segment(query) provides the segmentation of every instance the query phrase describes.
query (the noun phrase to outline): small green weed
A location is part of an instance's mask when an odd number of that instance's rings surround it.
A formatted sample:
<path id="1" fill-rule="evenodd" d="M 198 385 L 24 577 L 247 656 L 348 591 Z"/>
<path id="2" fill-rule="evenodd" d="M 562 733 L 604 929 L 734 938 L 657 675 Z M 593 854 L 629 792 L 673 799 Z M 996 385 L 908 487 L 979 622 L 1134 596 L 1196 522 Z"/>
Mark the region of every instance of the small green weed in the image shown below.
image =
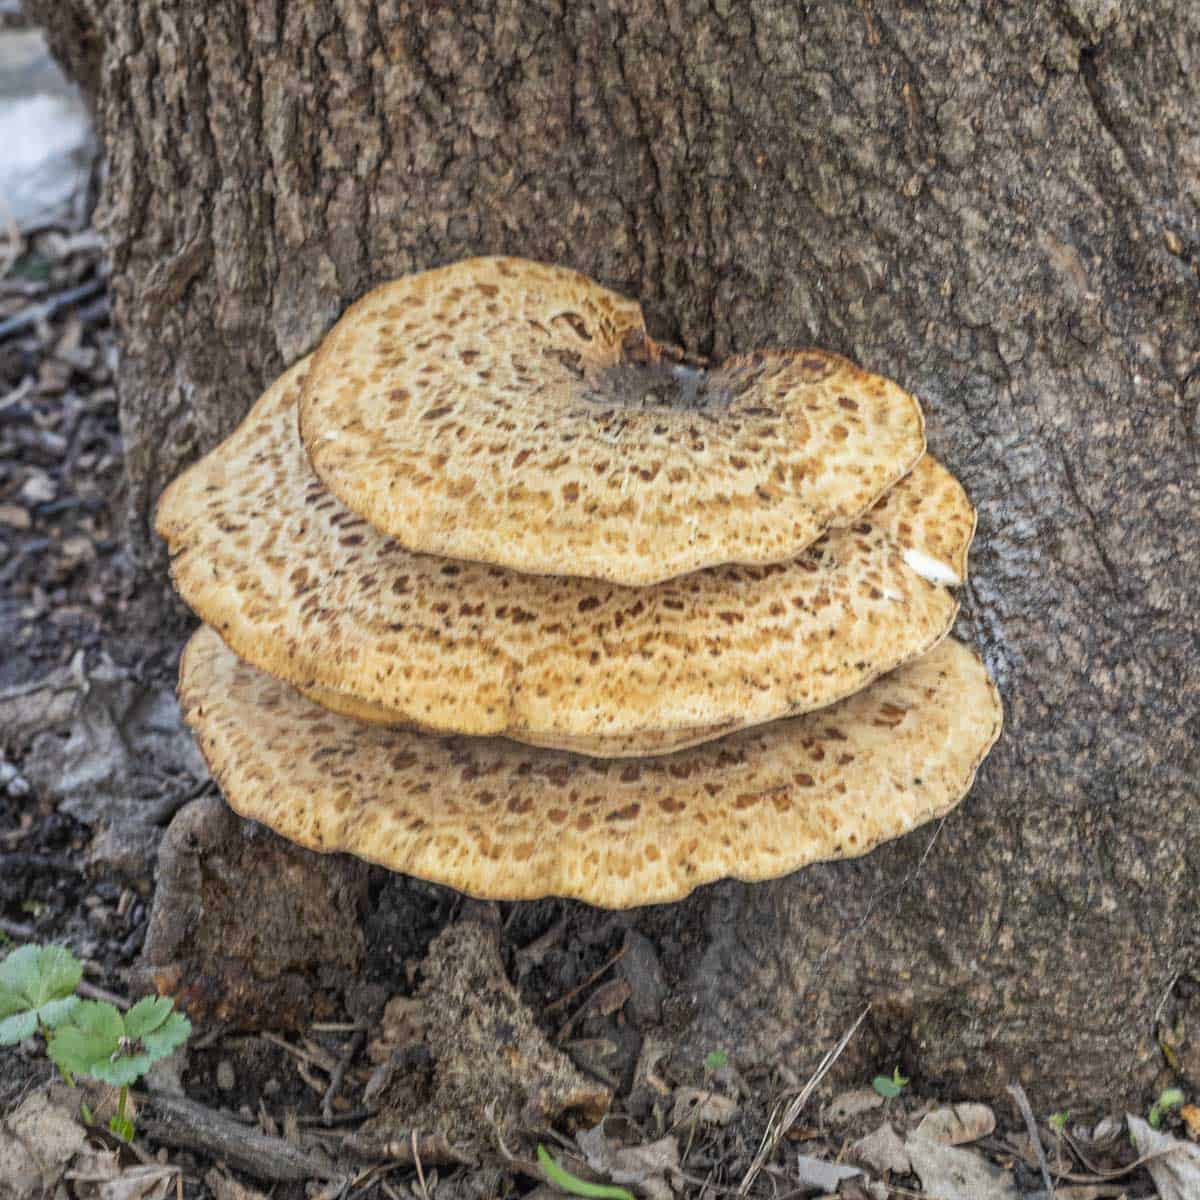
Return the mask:
<path id="1" fill-rule="evenodd" d="M 886 1099 L 894 1098 L 900 1095 L 904 1088 L 909 1083 L 909 1079 L 901 1075 L 900 1068 L 896 1066 L 891 1077 L 879 1075 L 874 1078 L 872 1085 L 876 1093 Z"/>
<path id="2" fill-rule="evenodd" d="M 1169 1088 L 1162 1091 L 1157 1100 L 1152 1106 L 1148 1115 L 1148 1121 L 1152 1128 L 1160 1129 L 1165 1116 L 1174 1109 L 1182 1106 L 1185 1100 L 1184 1093 L 1179 1088 Z"/>
<path id="3" fill-rule="evenodd" d="M 190 1036 L 191 1024 L 183 1014 L 173 1011 L 173 1001 L 164 997 L 144 997 L 123 1014 L 109 1002 L 82 999 L 75 993 L 82 978 L 82 965 L 65 947 L 26 945 L 10 953 L 0 965 L 0 1046 L 13 1045 L 38 1032 L 45 1039 L 47 1054 L 70 1085 L 76 1076 L 86 1076 L 120 1088 L 117 1113 L 110 1120 L 110 1130 L 125 1141 L 131 1140 L 135 1129 L 127 1114 L 128 1088 L 148 1071 L 153 1062 L 170 1054 Z"/>

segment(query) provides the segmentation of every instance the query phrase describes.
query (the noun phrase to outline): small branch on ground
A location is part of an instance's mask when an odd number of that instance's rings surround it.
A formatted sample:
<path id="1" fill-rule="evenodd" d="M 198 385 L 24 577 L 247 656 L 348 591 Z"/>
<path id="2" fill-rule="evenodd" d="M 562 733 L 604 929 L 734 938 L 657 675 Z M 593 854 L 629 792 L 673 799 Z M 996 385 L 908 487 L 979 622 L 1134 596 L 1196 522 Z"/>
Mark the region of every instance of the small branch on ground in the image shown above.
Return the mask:
<path id="1" fill-rule="evenodd" d="M 335 1066 L 330 1078 L 329 1084 L 322 1101 L 322 1115 L 326 1125 L 332 1125 L 334 1118 L 333 1104 L 342 1086 L 346 1072 L 366 1042 L 366 1031 L 361 1029 L 354 1033 L 346 1050 Z"/>
<path id="2" fill-rule="evenodd" d="M 1023 1088 L 1020 1084 L 1009 1085 L 1006 1089 L 1012 1097 L 1025 1123 L 1032 1146 L 1037 1158 L 1045 1187 L 1046 1193 L 1050 1200 L 1054 1200 L 1054 1187 L 1045 1153 L 1032 1109 Z"/>
<path id="3" fill-rule="evenodd" d="M 243 1125 L 205 1106 L 184 1098 L 157 1094 L 140 1096 L 139 1127 L 145 1135 L 165 1146 L 206 1153 L 258 1179 L 276 1181 L 306 1181 L 314 1178 L 331 1179 L 340 1175 L 323 1156 L 308 1152 L 281 1138 L 264 1134 L 254 1127 Z"/>
<path id="4" fill-rule="evenodd" d="M 791 1102 L 780 1117 L 778 1107 L 772 1114 L 758 1151 L 737 1191 L 738 1196 L 747 1195 L 755 1179 L 774 1153 L 812 1094 L 843 1052 L 871 1009 L 869 1003 L 832 1050 L 826 1054 L 815 1072 L 798 1095 Z"/>
<path id="5" fill-rule="evenodd" d="M 52 317 L 64 308 L 95 296 L 104 290 L 106 282 L 98 277 L 76 287 L 68 289 L 5 320 L 0 322 L 0 341 L 41 321 Z"/>

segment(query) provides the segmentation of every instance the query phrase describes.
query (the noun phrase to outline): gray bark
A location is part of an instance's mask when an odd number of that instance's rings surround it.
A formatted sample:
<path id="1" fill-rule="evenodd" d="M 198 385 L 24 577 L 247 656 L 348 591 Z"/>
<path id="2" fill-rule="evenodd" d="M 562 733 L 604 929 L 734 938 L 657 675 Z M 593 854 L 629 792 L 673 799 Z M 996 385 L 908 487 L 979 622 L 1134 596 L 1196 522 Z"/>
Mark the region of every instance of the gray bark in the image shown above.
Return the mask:
<path id="1" fill-rule="evenodd" d="M 922 1079 L 983 1095 L 1021 1079 L 1037 1104 L 1065 1104 L 1084 1096 L 1138 1100 L 1158 1069 L 1157 1028 L 1200 1012 L 1200 808 L 1200 536 L 1200 12 L 1190 0 L 1059 0 L 1059 4 L 883 0 L 805 6 L 788 0 L 600 0 L 579 4 L 481 0 L 467 9 L 412 0 L 210 0 L 28 0 L 93 96 L 111 167 L 102 209 L 125 348 L 120 389 L 132 499 L 130 538 L 144 549 L 153 497 L 180 467 L 230 429 L 268 379 L 316 342 L 345 305 L 375 282 L 472 253 L 507 252 L 569 264 L 643 301 L 654 333 L 709 355 L 766 346 L 821 344 L 898 380 L 925 400 L 931 446 L 965 482 L 981 513 L 961 633 L 980 647 L 1006 698 L 1008 729 L 967 802 L 933 837 L 927 829 L 858 862 L 815 868 L 767 886 L 721 885 L 640 921 L 666 947 L 677 982 L 671 1013 L 695 1047 L 735 1042 L 738 1060 L 781 1058 L 809 1067 L 869 998 L 873 1024 L 846 1061 L 851 1070 L 899 1059 Z"/>

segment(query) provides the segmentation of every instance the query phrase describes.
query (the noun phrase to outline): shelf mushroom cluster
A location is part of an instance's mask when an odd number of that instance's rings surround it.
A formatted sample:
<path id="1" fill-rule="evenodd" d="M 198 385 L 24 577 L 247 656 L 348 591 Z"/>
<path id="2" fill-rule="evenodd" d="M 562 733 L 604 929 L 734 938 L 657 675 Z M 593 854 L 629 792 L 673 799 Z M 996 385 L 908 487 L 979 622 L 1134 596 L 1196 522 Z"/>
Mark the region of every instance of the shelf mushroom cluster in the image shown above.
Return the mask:
<path id="1" fill-rule="evenodd" d="M 999 698 L 976 656 L 949 637 L 976 518 L 960 484 L 926 452 L 920 406 L 896 385 L 823 351 L 757 352 L 710 366 L 651 340 L 638 306 L 576 273 L 516 259 L 479 258 L 379 287 L 346 312 L 319 349 L 273 383 L 232 436 L 170 485 L 156 514 L 180 594 L 205 622 L 184 651 L 179 689 L 185 716 L 232 807 L 315 850 L 343 851 L 486 898 L 570 896 L 611 908 L 677 899 L 715 878 L 765 879 L 818 860 L 859 855 L 949 810 L 966 792 L 1002 725 Z"/>

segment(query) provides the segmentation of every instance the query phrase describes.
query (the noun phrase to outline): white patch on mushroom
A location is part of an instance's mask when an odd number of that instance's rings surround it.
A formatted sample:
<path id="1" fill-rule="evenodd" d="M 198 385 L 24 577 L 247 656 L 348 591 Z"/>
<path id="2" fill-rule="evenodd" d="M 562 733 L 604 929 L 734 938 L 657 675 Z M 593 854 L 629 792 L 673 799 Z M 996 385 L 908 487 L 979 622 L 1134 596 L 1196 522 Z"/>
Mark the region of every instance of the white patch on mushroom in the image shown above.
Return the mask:
<path id="1" fill-rule="evenodd" d="M 947 564 L 919 549 L 910 547 L 904 551 L 903 556 L 905 563 L 918 574 L 930 582 L 954 586 L 960 585 L 962 581 L 958 574 Z"/>

